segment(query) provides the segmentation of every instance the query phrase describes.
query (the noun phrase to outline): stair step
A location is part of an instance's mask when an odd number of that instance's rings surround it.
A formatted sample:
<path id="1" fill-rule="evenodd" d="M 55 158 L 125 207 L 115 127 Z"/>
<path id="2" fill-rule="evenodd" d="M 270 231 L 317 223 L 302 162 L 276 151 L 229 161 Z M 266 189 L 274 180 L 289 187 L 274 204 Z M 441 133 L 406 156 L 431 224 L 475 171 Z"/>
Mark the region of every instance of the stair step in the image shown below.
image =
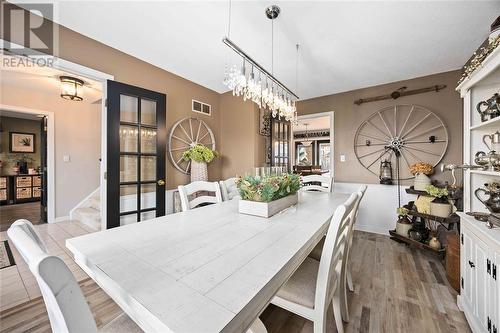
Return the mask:
<path id="1" fill-rule="evenodd" d="M 93 197 L 89 199 L 89 201 L 90 207 L 99 211 L 100 211 L 101 207 L 101 204 L 100 197 Z"/>
<path id="2" fill-rule="evenodd" d="M 83 223 L 96 230 L 100 230 L 101 224 L 101 212 L 98 210 L 94 208 L 90 207 L 81 207 L 83 208 L 78 208 L 74 210 L 73 218 Z"/>

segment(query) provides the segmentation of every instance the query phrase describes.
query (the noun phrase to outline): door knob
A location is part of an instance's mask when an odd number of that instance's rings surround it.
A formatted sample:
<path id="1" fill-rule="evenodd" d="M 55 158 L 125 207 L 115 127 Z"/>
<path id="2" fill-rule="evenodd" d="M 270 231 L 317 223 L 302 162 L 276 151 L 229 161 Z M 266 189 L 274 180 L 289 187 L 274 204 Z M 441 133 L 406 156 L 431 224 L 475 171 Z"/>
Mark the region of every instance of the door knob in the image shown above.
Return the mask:
<path id="1" fill-rule="evenodd" d="M 161 179 L 157 181 L 157 184 L 160 186 L 164 186 L 165 185 L 165 181 L 162 179 Z"/>
<path id="2" fill-rule="evenodd" d="M 468 262 L 471 268 L 474 268 L 475 266 L 475 265 L 472 261 L 468 260 L 470 261 Z"/>

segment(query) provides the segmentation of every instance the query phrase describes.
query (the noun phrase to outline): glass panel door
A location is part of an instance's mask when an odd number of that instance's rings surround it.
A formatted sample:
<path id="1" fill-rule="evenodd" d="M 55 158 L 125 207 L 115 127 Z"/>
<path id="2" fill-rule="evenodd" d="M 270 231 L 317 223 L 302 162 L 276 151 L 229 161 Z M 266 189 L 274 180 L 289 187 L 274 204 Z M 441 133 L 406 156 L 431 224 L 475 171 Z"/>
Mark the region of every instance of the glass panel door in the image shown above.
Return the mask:
<path id="1" fill-rule="evenodd" d="M 272 152 L 271 163 L 272 166 L 283 167 L 283 169 L 289 171 L 290 169 L 290 157 L 289 153 L 290 145 L 291 125 L 290 122 L 273 118 L 271 118 L 271 148 Z"/>
<path id="2" fill-rule="evenodd" d="M 108 204 L 107 215 L 107 227 L 110 228 L 138 222 L 160 216 L 165 215 L 165 160 L 166 138 L 166 95 L 112 81 L 108 81 L 108 151 L 107 200 Z"/>

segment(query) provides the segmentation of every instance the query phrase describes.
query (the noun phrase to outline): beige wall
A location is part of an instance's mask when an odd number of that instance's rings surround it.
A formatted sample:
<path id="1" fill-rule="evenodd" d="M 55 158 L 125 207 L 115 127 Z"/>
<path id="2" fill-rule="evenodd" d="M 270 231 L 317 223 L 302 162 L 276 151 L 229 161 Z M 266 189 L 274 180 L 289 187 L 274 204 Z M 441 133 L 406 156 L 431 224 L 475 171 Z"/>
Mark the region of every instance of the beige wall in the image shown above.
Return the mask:
<path id="1" fill-rule="evenodd" d="M 265 138 L 258 134 L 259 130 L 259 110 L 252 101 L 243 101 L 241 97 L 234 97 L 230 91 L 220 95 L 221 125 L 222 132 L 221 137 L 222 168 L 221 175 L 222 179 L 226 179 L 238 175 L 243 175 L 248 172 L 251 172 L 255 166 L 262 166 L 264 162 Z"/>
<path id="2" fill-rule="evenodd" d="M 88 102 L 73 102 L 60 98 L 58 94 L 43 93 L 8 84 L 3 80 L 0 91 L 1 103 L 8 105 L 25 107 L 54 113 L 55 127 L 55 217 L 67 216 L 72 208 L 99 186 L 99 168 L 101 129 L 101 105 Z M 70 162 L 63 162 L 63 155 L 70 155 Z"/>
<path id="3" fill-rule="evenodd" d="M 376 111 L 384 107 L 400 104 L 416 104 L 427 108 L 437 114 L 443 121 L 448 130 L 450 139 L 447 152 L 442 160 L 451 163 L 462 163 L 462 101 L 459 95 L 455 90 L 461 71 L 452 71 L 444 73 L 387 84 L 305 100 L 298 103 L 298 114 L 302 115 L 328 111 L 334 111 L 335 123 L 334 137 L 335 153 L 335 182 L 378 183 L 378 178 L 365 169 L 358 161 L 354 153 L 353 142 L 357 128 L 369 116 Z M 389 100 L 367 103 L 358 106 L 353 103 L 357 99 L 387 94 L 403 86 L 407 86 L 408 90 L 432 86 L 438 84 L 444 84 L 448 87 L 437 93 L 433 92 L 403 97 L 397 100 Z M 443 174 L 436 170 L 433 178 L 441 180 L 452 180 L 449 172 Z M 346 154 L 346 162 L 340 163 L 340 154 Z"/>
<path id="4" fill-rule="evenodd" d="M 220 121 L 219 98 L 220 94 L 166 71 L 145 62 L 65 28 L 60 28 L 60 56 L 64 59 L 113 75 L 114 80 L 167 94 L 167 127 L 169 131 L 174 122 L 185 117 L 195 117 L 203 119 L 213 130 L 217 143 L 220 147 Z M 175 188 L 180 184 L 184 184 L 189 181 L 189 177 L 176 170 L 168 159 L 167 164 L 167 189 Z M 212 115 L 208 116 L 192 112 L 190 107 L 193 99 L 212 105 Z M 215 180 L 220 179 L 221 161 L 215 160 L 209 167 L 209 178 Z"/>
<path id="5" fill-rule="evenodd" d="M 214 133 L 218 147 L 220 144 L 220 119 L 219 102 L 220 94 L 162 69 L 112 48 L 60 25 L 59 30 L 59 57 L 66 60 L 103 72 L 114 76 L 114 80 L 167 94 L 167 131 L 178 120 L 188 116 L 201 118 L 210 126 Z M 186 184 L 189 180 L 189 176 L 177 171 L 168 160 L 166 164 L 167 178 L 167 189 L 175 188 L 180 184 Z M 212 105 L 212 115 L 208 116 L 190 111 L 192 98 L 203 102 Z M 209 167 L 209 179 L 220 179 L 221 160 L 215 160 Z M 12 41 L 22 45 L 22 41 L 14 40 Z"/>
<path id="6" fill-rule="evenodd" d="M 0 169 L 0 173 L 5 174 L 12 174 L 12 167 L 16 165 L 17 160 L 16 159 L 22 155 L 31 159 L 28 163 L 28 168 L 36 168 L 40 166 L 40 154 L 41 140 L 40 133 L 41 125 L 40 121 L 12 117 L 0 116 L 1 127 L 2 129 L 0 143 L 1 146 L 0 151 L 0 161 L 2 161 L 2 169 Z M 35 153 L 10 153 L 10 132 L 32 133 L 35 134 Z"/>

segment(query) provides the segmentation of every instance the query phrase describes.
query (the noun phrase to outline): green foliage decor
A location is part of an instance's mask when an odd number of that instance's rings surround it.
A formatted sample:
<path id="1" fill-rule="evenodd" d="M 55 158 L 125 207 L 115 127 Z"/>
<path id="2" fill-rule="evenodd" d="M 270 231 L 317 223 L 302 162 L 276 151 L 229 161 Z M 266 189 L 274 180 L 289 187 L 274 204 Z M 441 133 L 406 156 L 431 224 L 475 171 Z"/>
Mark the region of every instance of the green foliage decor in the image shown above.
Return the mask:
<path id="1" fill-rule="evenodd" d="M 287 173 L 279 176 L 266 176 L 268 177 L 250 176 L 240 177 L 236 182 L 241 198 L 245 200 L 260 202 L 270 202 L 294 194 L 299 190 L 301 183 L 299 175 Z"/>
<path id="2" fill-rule="evenodd" d="M 212 162 L 215 158 L 219 156 L 218 152 L 207 147 L 201 144 L 197 144 L 189 149 L 190 150 L 185 151 L 182 156 L 184 160 L 188 161 L 189 160 L 193 160 L 197 162 L 204 162 L 208 163 Z"/>
<path id="3" fill-rule="evenodd" d="M 398 207 L 397 210 L 397 214 L 402 217 L 407 216 L 407 215 L 409 211 L 407 208 L 403 207 Z"/>
<path id="4" fill-rule="evenodd" d="M 429 195 L 435 197 L 434 202 L 441 203 L 448 203 L 448 197 L 449 193 L 447 189 L 448 188 L 439 188 L 433 185 L 430 185 L 426 186 L 426 191 Z"/>

